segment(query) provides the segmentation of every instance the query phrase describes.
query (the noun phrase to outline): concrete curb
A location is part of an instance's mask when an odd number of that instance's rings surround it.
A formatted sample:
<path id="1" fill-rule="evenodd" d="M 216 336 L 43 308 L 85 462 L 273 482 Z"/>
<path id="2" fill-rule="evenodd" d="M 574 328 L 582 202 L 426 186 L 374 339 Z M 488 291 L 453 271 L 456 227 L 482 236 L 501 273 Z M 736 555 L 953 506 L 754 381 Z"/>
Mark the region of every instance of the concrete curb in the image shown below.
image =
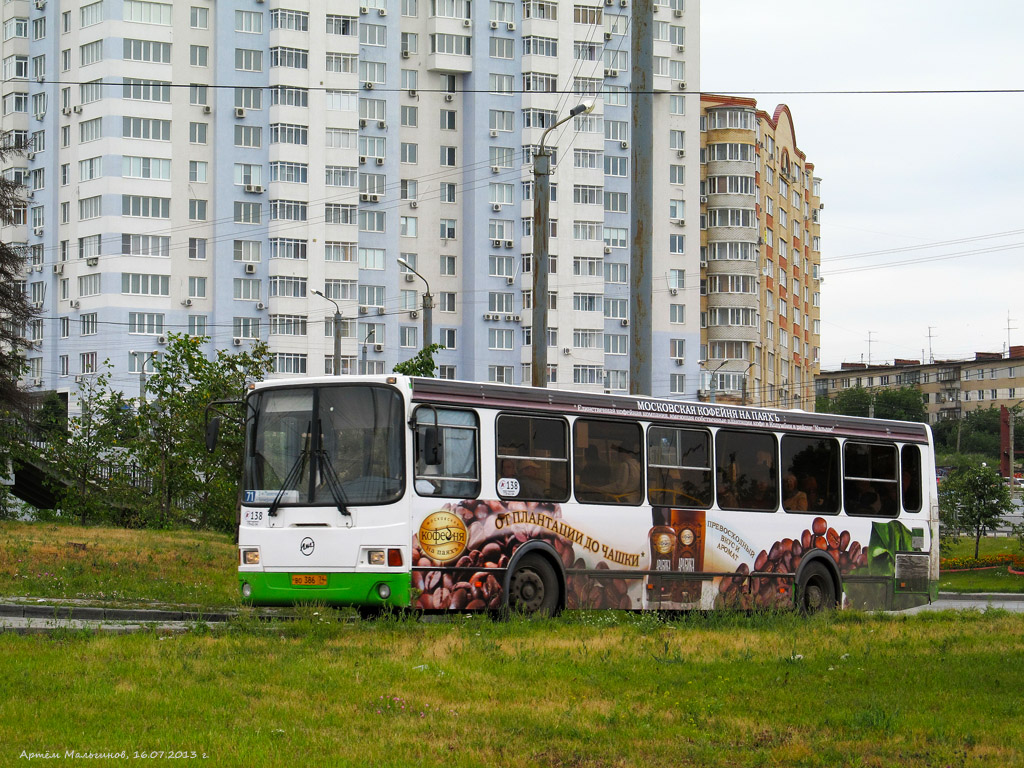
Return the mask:
<path id="1" fill-rule="evenodd" d="M 30 605 L 18 604 L 0 604 L 0 616 L 18 618 L 64 619 L 96 621 L 143 622 L 225 622 L 236 613 L 217 612 L 205 613 L 193 611 L 180 611 L 157 609 L 123 609 L 64 605 L 56 603 Z"/>
<path id="2" fill-rule="evenodd" d="M 1011 602 L 1024 601 L 1024 593 L 967 593 L 939 592 L 939 599 L 943 600 L 958 601 L 977 601 L 1000 602 Z"/>

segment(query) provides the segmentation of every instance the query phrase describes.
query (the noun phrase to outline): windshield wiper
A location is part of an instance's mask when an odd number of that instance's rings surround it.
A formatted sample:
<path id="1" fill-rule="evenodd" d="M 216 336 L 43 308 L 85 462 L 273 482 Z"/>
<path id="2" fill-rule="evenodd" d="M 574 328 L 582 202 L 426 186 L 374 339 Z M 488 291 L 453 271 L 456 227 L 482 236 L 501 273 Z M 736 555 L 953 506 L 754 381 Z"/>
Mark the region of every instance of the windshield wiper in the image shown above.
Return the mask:
<path id="1" fill-rule="evenodd" d="M 324 481 L 339 512 L 349 518 L 351 514 L 348 508 L 348 501 L 342 485 L 325 450 L 321 448 L 315 454 L 318 469 Z"/>
<path id="2" fill-rule="evenodd" d="M 294 486 L 296 482 L 301 475 L 305 467 L 306 460 L 309 455 L 309 431 L 310 425 L 307 425 L 306 439 L 304 447 L 300 452 L 285 478 L 280 488 L 268 510 L 268 516 L 272 517 L 277 515 L 277 511 L 282 501 L 285 490 L 297 490 L 289 486 Z"/>

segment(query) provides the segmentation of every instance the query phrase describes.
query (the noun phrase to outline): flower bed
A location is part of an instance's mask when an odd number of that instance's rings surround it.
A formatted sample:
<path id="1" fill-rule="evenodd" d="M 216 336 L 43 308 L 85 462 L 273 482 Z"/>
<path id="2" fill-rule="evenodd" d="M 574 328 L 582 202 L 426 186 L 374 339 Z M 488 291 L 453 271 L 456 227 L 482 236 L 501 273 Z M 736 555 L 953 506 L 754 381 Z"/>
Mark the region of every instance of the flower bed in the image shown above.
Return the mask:
<path id="1" fill-rule="evenodd" d="M 944 558 L 940 559 L 940 572 L 950 572 L 989 569 L 1007 567 L 1009 572 L 1020 575 L 1024 572 L 1024 555 L 1006 553 L 997 555 L 976 558 L 970 557 Z"/>

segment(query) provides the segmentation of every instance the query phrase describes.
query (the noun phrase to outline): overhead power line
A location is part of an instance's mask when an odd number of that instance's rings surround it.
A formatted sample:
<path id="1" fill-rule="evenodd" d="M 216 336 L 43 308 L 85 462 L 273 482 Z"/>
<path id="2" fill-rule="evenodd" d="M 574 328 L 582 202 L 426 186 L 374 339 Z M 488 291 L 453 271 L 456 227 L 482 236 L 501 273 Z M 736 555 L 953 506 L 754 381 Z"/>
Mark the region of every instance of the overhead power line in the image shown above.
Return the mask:
<path id="1" fill-rule="evenodd" d="M 823 264 L 831 264 L 839 261 L 891 254 L 951 245 L 1022 234 L 1024 229 L 1020 229 L 949 240 L 925 243 L 917 245 L 863 252 L 857 252 L 840 256 L 821 259 Z"/>
<path id="2" fill-rule="evenodd" d="M 827 272 L 827 276 L 832 276 L 879 270 L 889 268 L 961 258 L 966 256 L 981 255 L 1011 250 L 1024 247 L 1024 243 L 1013 243 L 1009 244 L 982 249 L 963 251 L 956 253 L 922 257 L 873 265 L 846 268 Z"/>

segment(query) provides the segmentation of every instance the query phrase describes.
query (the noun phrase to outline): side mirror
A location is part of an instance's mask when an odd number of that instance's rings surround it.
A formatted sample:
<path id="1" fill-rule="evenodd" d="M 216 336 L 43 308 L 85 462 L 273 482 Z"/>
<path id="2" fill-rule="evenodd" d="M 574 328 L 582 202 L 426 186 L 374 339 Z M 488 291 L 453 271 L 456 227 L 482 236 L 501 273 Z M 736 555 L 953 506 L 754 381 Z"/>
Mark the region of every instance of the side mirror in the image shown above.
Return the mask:
<path id="1" fill-rule="evenodd" d="M 442 445 L 438 428 L 434 426 L 423 426 L 420 431 L 421 439 L 421 452 L 423 464 L 427 466 L 439 466 L 442 462 Z"/>
<path id="2" fill-rule="evenodd" d="M 219 437 L 220 417 L 214 417 L 207 422 L 205 436 L 206 448 L 209 453 L 213 453 L 216 447 Z"/>

